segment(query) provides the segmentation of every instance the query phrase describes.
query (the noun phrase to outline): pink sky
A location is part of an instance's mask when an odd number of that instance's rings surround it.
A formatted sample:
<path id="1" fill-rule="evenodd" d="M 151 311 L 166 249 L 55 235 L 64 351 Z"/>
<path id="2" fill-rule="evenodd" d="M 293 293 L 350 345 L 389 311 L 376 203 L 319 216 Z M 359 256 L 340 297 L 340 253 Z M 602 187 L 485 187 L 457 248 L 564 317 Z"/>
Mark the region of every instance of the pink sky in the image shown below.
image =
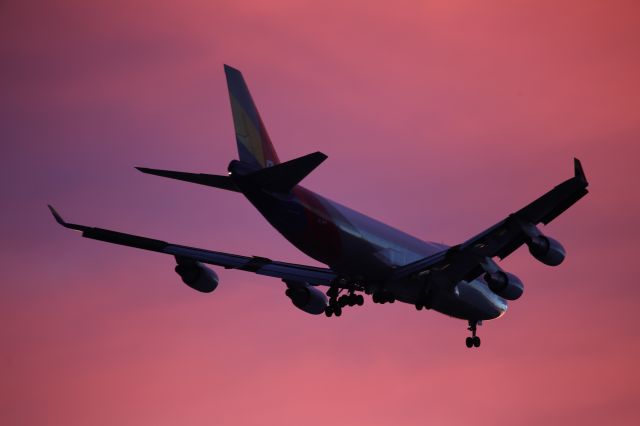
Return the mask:
<path id="1" fill-rule="evenodd" d="M 285 425 L 366 424 L 441 425 L 638 424 L 640 341 L 637 320 L 640 296 L 636 270 L 640 207 L 638 166 L 640 131 L 640 7 L 637 1 L 413 1 L 369 2 L 75 1 L 22 2 L 10 0 L 0 3 L 0 94 L 2 234 L 0 309 L 0 424 L 129 425 Z M 200 295 L 180 283 L 170 258 L 84 239 L 55 225 L 44 205 L 51 202 L 70 220 L 197 246 L 313 264 L 278 235 L 240 195 L 139 174 L 134 165 L 221 174 L 236 152 L 222 63 L 243 70 L 281 160 L 321 150 L 330 157 L 305 183 L 308 187 L 424 239 L 456 244 L 499 220 L 571 175 L 573 156 L 582 159 L 592 192 L 546 229 L 569 250 L 561 268 L 545 268 L 521 249 L 502 265 L 525 281 L 525 294 L 504 317 L 481 326 L 482 348 L 470 352 L 464 345 L 466 323 L 404 305 L 372 305 L 350 309 L 340 318 L 311 317 L 292 307 L 279 281 L 236 271 L 219 271 L 222 283 L 213 295 Z"/>

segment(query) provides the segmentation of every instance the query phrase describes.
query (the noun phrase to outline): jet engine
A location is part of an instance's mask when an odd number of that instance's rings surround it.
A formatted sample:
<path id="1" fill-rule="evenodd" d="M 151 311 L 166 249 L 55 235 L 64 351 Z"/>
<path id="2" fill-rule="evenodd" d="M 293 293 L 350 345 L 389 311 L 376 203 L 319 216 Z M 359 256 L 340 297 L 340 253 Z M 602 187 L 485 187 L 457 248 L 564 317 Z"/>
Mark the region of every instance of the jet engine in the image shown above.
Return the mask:
<path id="1" fill-rule="evenodd" d="M 513 274 L 500 270 L 485 274 L 484 279 L 492 291 L 501 297 L 508 300 L 516 300 L 523 294 L 524 286 L 520 279 Z"/>
<path id="2" fill-rule="evenodd" d="M 565 250 L 559 242 L 549 237 L 540 234 L 531 238 L 527 244 L 530 252 L 538 261 L 550 266 L 556 266 L 562 263 L 565 257 Z"/>
<path id="3" fill-rule="evenodd" d="M 205 293 L 209 293 L 215 290 L 219 281 L 217 274 L 212 270 L 201 263 L 196 261 L 186 260 L 179 259 L 175 271 L 181 278 L 183 282 L 193 289 Z"/>
<path id="4" fill-rule="evenodd" d="M 316 315 L 324 313 L 327 303 L 327 298 L 325 294 L 313 286 L 305 282 L 284 281 L 287 285 L 286 296 L 290 298 L 294 306 L 307 313 Z"/>

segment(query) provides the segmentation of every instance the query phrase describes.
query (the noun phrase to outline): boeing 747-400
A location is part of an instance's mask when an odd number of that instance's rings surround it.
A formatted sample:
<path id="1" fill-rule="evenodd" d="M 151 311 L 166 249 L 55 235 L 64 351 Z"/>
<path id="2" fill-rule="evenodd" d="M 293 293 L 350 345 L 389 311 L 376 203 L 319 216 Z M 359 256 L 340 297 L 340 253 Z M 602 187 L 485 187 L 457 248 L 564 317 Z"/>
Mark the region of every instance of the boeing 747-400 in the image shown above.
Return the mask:
<path id="1" fill-rule="evenodd" d="M 547 265 L 557 266 L 565 259 L 565 250 L 559 242 L 544 234 L 537 226 L 549 223 L 588 193 L 588 183 L 579 161 L 574 159 L 574 175 L 529 204 L 464 242 L 451 246 L 421 240 L 319 195 L 299 185 L 304 178 L 327 158 L 321 151 L 281 163 L 278 157 L 241 73 L 232 67 L 225 66 L 239 158 L 229 163 L 227 175 L 218 175 L 138 168 L 141 172 L 241 193 L 294 246 L 327 267 L 316 267 L 277 261 L 264 257 L 239 255 L 185 246 L 149 238 L 66 222 L 50 205 L 51 211 L 59 224 L 82 233 L 83 237 L 167 254 L 175 257 L 175 270 L 185 284 L 201 292 L 212 292 L 218 285 L 218 274 L 204 264 L 251 272 L 280 279 L 286 286 L 285 294 L 297 308 L 307 313 L 339 317 L 345 307 L 364 304 L 364 294 L 371 295 L 374 303 L 406 303 L 418 309 L 432 309 L 443 314 L 468 321 L 467 347 L 480 347 L 480 339 L 475 332 L 482 321 L 498 318 L 506 312 L 508 302 L 518 299 L 523 293 L 523 283 L 514 274 L 504 271 L 494 259 L 503 259 L 525 244 L 534 258 Z"/>

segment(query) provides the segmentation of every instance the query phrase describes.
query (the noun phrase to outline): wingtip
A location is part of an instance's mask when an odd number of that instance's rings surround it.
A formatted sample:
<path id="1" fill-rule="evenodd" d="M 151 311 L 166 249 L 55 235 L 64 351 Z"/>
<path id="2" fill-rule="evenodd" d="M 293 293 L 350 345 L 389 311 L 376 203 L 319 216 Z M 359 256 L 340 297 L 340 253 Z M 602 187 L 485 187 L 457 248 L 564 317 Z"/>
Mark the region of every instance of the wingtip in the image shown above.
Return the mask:
<path id="1" fill-rule="evenodd" d="M 321 157 L 323 161 L 327 159 L 328 157 L 327 155 L 320 151 L 318 151 L 314 154 L 317 155 L 320 159 Z"/>
<path id="2" fill-rule="evenodd" d="M 135 167 L 137 170 L 145 174 L 148 174 L 158 176 L 165 176 L 168 171 L 159 169 L 148 168 L 144 167 Z"/>
<path id="3" fill-rule="evenodd" d="M 57 223 L 58 223 L 63 226 L 67 226 L 65 222 L 60 215 L 54 208 L 52 205 L 49 204 L 47 205 L 49 209 Z"/>
<path id="4" fill-rule="evenodd" d="M 588 183 L 588 182 L 581 163 L 579 159 L 578 158 L 574 158 L 574 167 L 575 177 L 586 184 Z"/>
<path id="5" fill-rule="evenodd" d="M 88 227 L 81 225 L 74 224 L 66 222 L 61 216 L 55 209 L 52 205 L 48 204 L 48 207 L 53 216 L 57 223 L 66 228 L 67 228 L 83 232 L 88 229 Z"/>
<path id="6" fill-rule="evenodd" d="M 327 155 L 319 151 L 317 151 L 312 153 L 305 156 L 306 157 L 315 161 L 319 164 L 326 160 L 328 157 Z"/>

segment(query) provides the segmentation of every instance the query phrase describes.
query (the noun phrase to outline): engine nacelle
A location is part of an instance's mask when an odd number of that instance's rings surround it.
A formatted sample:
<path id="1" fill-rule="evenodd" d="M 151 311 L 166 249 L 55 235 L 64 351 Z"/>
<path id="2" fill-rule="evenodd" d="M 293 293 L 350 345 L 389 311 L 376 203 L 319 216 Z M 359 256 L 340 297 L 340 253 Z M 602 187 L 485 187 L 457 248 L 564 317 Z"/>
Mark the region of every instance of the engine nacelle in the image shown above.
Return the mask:
<path id="1" fill-rule="evenodd" d="M 513 274 L 499 270 L 492 273 L 486 273 L 484 278 L 489 287 L 493 292 L 507 300 L 516 300 L 523 294 L 524 286 L 520 279 Z"/>
<path id="2" fill-rule="evenodd" d="M 286 281 L 287 289 L 285 292 L 286 296 L 290 298 L 294 306 L 307 313 L 316 315 L 324 313 L 327 303 L 327 298 L 325 294 L 313 286 L 305 282 L 298 282 Z"/>
<path id="3" fill-rule="evenodd" d="M 180 276 L 183 282 L 193 289 L 205 293 L 209 293 L 215 290 L 219 283 L 219 279 L 216 272 L 199 262 L 193 261 L 191 262 L 179 262 L 175 268 L 176 273 Z"/>
<path id="4" fill-rule="evenodd" d="M 530 252 L 538 261 L 550 266 L 556 266 L 562 263 L 566 254 L 565 250 L 561 244 L 556 240 L 541 234 L 531 238 L 527 244 Z"/>

